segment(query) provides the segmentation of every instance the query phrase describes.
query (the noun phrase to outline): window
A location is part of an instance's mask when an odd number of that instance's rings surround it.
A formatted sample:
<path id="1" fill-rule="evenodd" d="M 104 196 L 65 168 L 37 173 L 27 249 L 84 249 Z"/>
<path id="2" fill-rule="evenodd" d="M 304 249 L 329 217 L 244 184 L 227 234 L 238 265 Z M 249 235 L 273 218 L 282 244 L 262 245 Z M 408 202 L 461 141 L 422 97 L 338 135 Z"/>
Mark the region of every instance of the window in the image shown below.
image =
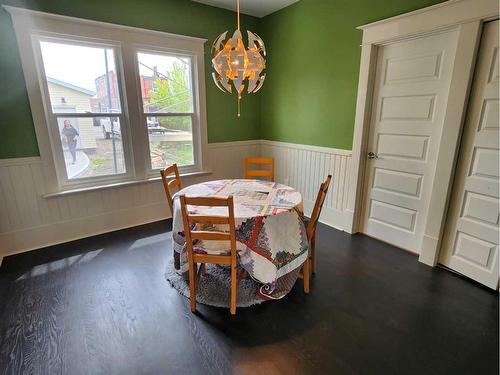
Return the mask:
<path id="1" fill-rule="evenodd" d="M 124 122 L 121 108 L 119 83 L 115 59 L 116 54 L 113 47 L 79 43 L 42 38 L 38 41 L 42 58 L 44 77 L 47 89 L 46 94 L 51 104 L 47 110 L 50 120 L 48 126 L 53 138 L 54 152 L 61 171 L 64 171 L 63 180 L 90 179 L 94 177 L 120 175 L 126 174 L 127 169 L 121 127 Z"/>
<path id="2" fill-rule="evenodd" d="M 158 175 L 158 170 L 176 162 L 182 173 L 203 171 L 203 150 L 206 145 L 206 127 L 204 95 L 204 40 L 200 39 L 32 11 L 10 7 L 5 8 L 11 13 L 21 53 L 21 59 L 27 82 L 32 82 L 28 89 L 40 151 L 43 160 L 50 162 L 58 179 L 56 188 L 60 191 L 111 184 L 122 181 L 147 180 Z"/>
<path id="3" fill-rule="evenodd" d="M 142 123 L 147 126 L 152 169 L 158 169 L 174 163 L 180 166 L 190 166 L 194 164 L 193 139 L 192 125 L 195 116 L 193 102 L 193 88 L 191 82 L 192 62 L 190 57 L 186 56 L 141 51 L 137 53 L 137 58 L 140 82 L 142 102 Z"/>

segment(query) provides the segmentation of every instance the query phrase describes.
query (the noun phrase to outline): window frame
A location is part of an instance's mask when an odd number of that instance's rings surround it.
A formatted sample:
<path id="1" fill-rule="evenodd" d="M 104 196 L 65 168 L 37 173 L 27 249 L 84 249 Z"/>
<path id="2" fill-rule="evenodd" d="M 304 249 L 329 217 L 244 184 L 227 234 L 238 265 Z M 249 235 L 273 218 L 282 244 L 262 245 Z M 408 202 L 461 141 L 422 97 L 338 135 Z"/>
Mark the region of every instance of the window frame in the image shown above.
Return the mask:
<path id="1" fill-rule="evenodd" d="M 191 84 L 193 88 L 193 117 L 197 121 L 192 121 L 194 165 L 190 166 L 180 167 L 181 174 L 194 173 L 206 173 L 207 133 L 206 115 L 204 46 L 206 39 L 173 34 L 157 31 L 35 11 L 3 5 L 11 15 L 18 45 L 41 159 L 45 166 L 47 194 L 51 195 L 81 189 L 114 186 L 124 183 L 147 181 L 158 178 L 158 170 L 152 169 L 149 151 L 149 140 L 147 127 L 141 121 L 144 116 L 139 80 L 137 60 L 137 50 L 169 54 L 178 54 L 191 57 Z M 40 44 L 37 38 L 41 36 L 48 38 L 67 40 L 72 44 L 79 42 L 113 47 L 120 96 L 121 114 L 114 113 L 68 114 L 53 113 L 44 70 Z M 124 174 L 72 179 L 67 179 L 65 165 L 60 163 L 63 158 L 60 136 L 54 134 L 57 127 L 50 125 L 61 116 L 68 117 L 119 117 L 126 171 Z M 38 47 L 33 41 L 37 39 Z"/>
<path id="2" fill-rule="evenodd" d="M 200 125 L 199 94 L 197 71 L 196 67 L 199 63 L 195 54 L 183 52 L 175 49 L 165 48 L 161 48 L 150 46 L 137 44 L 133 46 L 134 50 L 135 75 L 136 79 L 137 95 L 139 99 L 139 107 L 141 123 L 146 125 L 148 117 L 166 117 L 187 116 L 191 117 L 193 152 L 193 165 L 179 166 L 180 173 L 191 173 L 199 171 L 199 164 L 201 163 L 202 145 L 198 140 L 201 138 Z M 187 57 L 190 59 L 190 74 L 189 78 L 192 97 L 192 111 L 183 113 L 177 112 L 145 113 L 140 81 L 138 53 L 144 53 L 160 55 Z M 154 169 L 151 164 L 149 135 L 146 126 L 145 130 L 148 138 L 147 147 L 147 162 L 146 173 L 149 178 L 158 174 L 160 169 Z"/>
<path id="3" fill-rule="evenodd" d="M 129 118 L 127 108 L 127 103 L 125 99 L 123 72 L 120 43 L 103 39 L 99 40 L 94 39 L 90 41 L 86 38 L 50 33 L 31 33 L 32 46 L 44 104 L 47 121 L 47 128 L 52 147 L 52 152 L 59 183 L 63 190 L 74 187 L 97 186 L 117 182 L 127 181 L 134 177 L 134 170 L 132 160 L 132 152 L 130 142 Z M 89 47 L 97 47 L 113 49 L 118 89 L 119 91 L 120 113 L 107 112 L 77 113 L 61 113 L 53 111 L 48 84 L 40 42 L 48 42 Z M 85 177 L 72 179 L 68 178 L 62 150 L 62 143 L 57 121 L 59 117 L 72 118 L 87 118 L 106 117 L 119 118 L 122 148 L 125 165 L 125 173 Z"/>

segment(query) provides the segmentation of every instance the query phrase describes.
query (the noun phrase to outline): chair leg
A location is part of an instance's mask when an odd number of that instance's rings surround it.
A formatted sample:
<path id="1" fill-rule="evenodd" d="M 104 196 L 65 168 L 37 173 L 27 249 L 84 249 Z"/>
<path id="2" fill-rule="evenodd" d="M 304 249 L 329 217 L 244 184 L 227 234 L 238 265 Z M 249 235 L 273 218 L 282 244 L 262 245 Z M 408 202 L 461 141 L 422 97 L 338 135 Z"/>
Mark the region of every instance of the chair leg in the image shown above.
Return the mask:
<path id="1" fill-rule="evenodd" d="M 196 309 L 196 267 L 195 263 L 191 262 L 190 261 L 189 268 L 189 278 L 190 296 L 190 300 L 191 312 L 195 313 Z"/>
<path id="2" fill-rule="evenodd" d="M 309 258 L 307 258 L 303 265 L 303 277 L 304 289 L 304 293 L 307 294 L 309 293 L 309 283 L 310 279 L 309 262 L 310 262 Z"/>
<path id="3" fill-rule="evenodd" d="M 200 268 L 201 266 L 201 270 L 200 271 L 202 276 L 205 276 L 206 274 L 206 268 L 205 263 L 201 263 Z"/>
<path id="4" fill-rule="evenodd" d="M 244 269 L 242 268 L 240 271 L 240 273 L 238 277 L 238 279 L 245 279 L 249 277 L 249 276 L 248 272 Z"/>
<path id="5" fill-rule="evenodd" d="M 311 239 L 311 268 L 312 274 L 315 274 L 316 272 L 316 257 L 315 238 L 315 234 L 314 234 Z"/>
<path id="6" fill-rule="evenodd" d="M 236 306 L 237 288 L 238 284 L 237 273 L 236 264 L 231 264 L 231 304 L 230 311 L 232 315 L 236 315 Z"/>

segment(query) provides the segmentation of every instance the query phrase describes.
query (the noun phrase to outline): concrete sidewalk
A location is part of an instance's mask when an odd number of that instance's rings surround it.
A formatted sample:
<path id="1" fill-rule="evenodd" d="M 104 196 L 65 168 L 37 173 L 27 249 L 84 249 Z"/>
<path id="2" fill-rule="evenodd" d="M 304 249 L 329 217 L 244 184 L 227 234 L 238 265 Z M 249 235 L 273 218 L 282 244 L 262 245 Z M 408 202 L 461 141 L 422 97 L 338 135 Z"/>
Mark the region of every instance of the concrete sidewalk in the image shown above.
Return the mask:
<path id="1" fill-rule="evenodd" d="M 89 165 L 89 159 L 87 155 L 82 151 L 76 150 L 76 160 L 75 164 L 72 164 L 72 158 L 71 154 L 68 150 L 64 150 L 64 156 L 66 168 L 68 179 L 71 179 L 76 177 L 87 169 Z"/>

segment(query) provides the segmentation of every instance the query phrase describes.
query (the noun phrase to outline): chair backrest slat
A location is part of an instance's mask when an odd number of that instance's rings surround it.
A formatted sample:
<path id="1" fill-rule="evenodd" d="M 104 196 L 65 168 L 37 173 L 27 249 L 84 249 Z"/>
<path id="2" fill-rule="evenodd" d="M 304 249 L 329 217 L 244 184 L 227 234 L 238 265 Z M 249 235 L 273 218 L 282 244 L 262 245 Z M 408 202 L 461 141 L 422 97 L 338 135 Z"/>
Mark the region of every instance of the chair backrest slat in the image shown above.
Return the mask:
<path id="1" fill-rule="evenodd" d="M 229 218 L 227 217 L 206 216 L 202 215 L 190 215 L 189 214 L 188 219 L 190 223 L 199 224 L 197 223 L 204 224 L 229 224 Z"/>
<path id="2" fill-rule="evenodd" d="M 329 174 L 325 181 L 321 184 L 309 222 L 307 229 L 306 227 L 307 237 L 310 239 L 314 235 L 317 225 L 322 209 L 328 190 L 332 178 Z"/>
<path id="3" fill-rule="evenodd" d="M 161 176 L 167 198 L 167 202 L 173 216 L 173 196 L 175 192 L 173 189 L 177 187 L 177 191 L 182 189 L 182 182 L 179 173 L 178 168 L 176 163 L 160 171 Z M 172 180 L 168 181 L 169 176 L 173 174 L 174 176 Z"/>
<path id="4" fill-rule="evenodd" d="M 226 198 L 218 197 L 188 197 L 181 195 L 180 197 L 181 209 L 188 253 L 192 255 L 193 249 L 192 240 L 226 241 L 230 241 L 231 253 L 231 257 L 236 257 L 236 234 L 234 214 L 234 205 L 232 195 Z M 218 216 L 198 215 L 189 213 L 187 206 L 227 207 L 228 211 L 228 216 Z M 229 232 L 224 232 L 217 230 L 211 231 L 194 229 L 190 224 L 225 224 L 229 226 Z"/>
<path id="5" fill-rule="evenodd" d="M 227 207 L 228 205 L 228 198 L 214 197 L 185 197 L 185 201 L 187 205 L 201 206 L 214 207 Z"/>
<path id="6" fill-rule="evenodd" d="M 221 241 L 230 241 L 230 234 L 225 232 L 211 231 L 203 231 L 191 230 L 191 238 L 194 239 L 202 240 Z"/>
<path id="7" fill-rule="evenodd" d="M 181 180 L 173 179 L 168 182 L 168 184 L 169 188 L 173 188 L 175 187 L 179 188 L 181 184 L 180 181 Z"/>
<path id="8" fill-rule="evenodd" d="M 245 158 L 244 163 L 244 178 L 253 177 L 269 177 L 271 181 L 275 181 L 274 168 L 274 158 Z M 270 167 L 266 169 L 250 169 L 250 165 L 266 165 Z"/>

